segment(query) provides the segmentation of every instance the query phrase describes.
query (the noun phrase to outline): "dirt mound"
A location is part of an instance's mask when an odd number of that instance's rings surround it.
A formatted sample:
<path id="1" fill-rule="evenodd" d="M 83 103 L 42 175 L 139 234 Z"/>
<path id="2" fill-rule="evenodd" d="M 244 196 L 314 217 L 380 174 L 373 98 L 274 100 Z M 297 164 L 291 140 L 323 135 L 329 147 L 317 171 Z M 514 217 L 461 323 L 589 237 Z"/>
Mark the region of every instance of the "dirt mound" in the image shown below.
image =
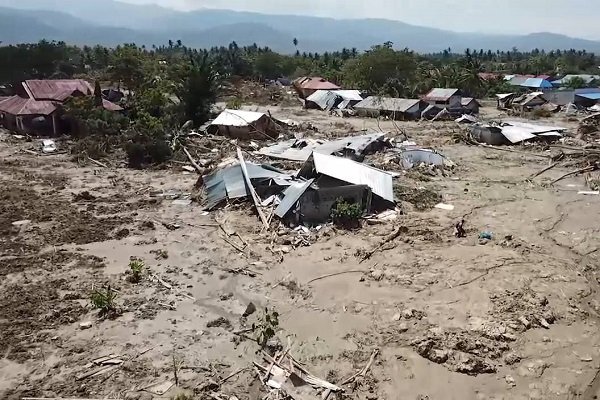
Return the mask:
<path id="1" fill-rule="evenodd" d="M 44 330 L 54 329 L 58 326 L 75 322 L 86 310 L 76 301 L 63 299 L 58 290 L 69 290 L 69 286 L 65 279 L 61 279 L 43 283 L 19 284 L 7 286 L 0 298 L 0 307 L 3 311 L 3 317 L 0 321 L 0 354 L 4 354 L 9 359 L 21 362 L 39 356 L 38 343 L 47 339 L 49 332 Z"/>

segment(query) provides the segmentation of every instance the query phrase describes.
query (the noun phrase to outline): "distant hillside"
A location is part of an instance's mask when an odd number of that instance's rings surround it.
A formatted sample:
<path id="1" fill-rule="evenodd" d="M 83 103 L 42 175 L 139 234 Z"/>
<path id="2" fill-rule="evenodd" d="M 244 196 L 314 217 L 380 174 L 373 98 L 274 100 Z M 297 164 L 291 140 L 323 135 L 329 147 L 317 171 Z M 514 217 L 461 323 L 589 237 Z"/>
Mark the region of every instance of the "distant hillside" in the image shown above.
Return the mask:
<path id="1" fill-rule="evenodd" d="M 64 41 L 75 44 L 93 44 L 114 45 L 126 42 L 133 42 L 147 46 L 164 44 L 169 40 L 182 40 L 186 45 L 194 47 L 205 47 L 228 45 L 232 40 L 241 45 L 257 44 L 261 46 L 268 46 L 280 52 L 292 53 L 296 50 L 292 43 L 293 37 L 299 40 L 298 50 L 305 52 L 320 52 L 340 49 L 344 47 L 364 50 L 390 40 L 398 48 L 408 48 L 420 52 L 437 52 L 449 48 L 460 53 L 467 48 L 476 49 L 509 50 L 515 47 L 524 51 L 535 49 L 576 49 L 591 52 L 600 52 L 600 42 L 569 37 L 551 33 L 539 33 L 519 36 L 460 33 L 412 25 L 397 21 L 378 19 L 344 20 L 301 16 L 272 15 L 224 10 L 201 10 L 189 12 L 180 12 L 153 5 L 133 5 L 111 0 L 21 0 L 17 3 L 13 0 L 0 0 L 0 21 L 0 41 L 7 43 L 29 42 L 44 38 Z"/>

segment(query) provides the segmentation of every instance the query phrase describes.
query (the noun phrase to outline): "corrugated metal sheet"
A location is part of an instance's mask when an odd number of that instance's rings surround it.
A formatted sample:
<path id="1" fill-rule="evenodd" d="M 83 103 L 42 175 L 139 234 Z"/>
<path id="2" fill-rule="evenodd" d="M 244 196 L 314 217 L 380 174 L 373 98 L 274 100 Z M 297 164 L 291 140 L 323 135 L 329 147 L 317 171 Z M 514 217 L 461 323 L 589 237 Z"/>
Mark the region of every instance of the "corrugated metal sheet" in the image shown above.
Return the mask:
<path id="1" fill-rule="evenodd" d="M 245 197 L 249 195 L 240 164 L 239 163 L 218 170 L 210 174 L 203 177 L 205 187 L 207 194 L 207 204 L 208 208 L 212 208 L 227 198 L 232 199 Z M 251 180 L 262 180 L 271 179 L 275 180 L 277 184 L 282 186 L 289 185 L 292 181 L 292 177 L 271 167 L 246 162 L 246 169 Z"/>
<path id="2" fill-rule="evenodd" d="M 463 107 L 467 107 L 473 102 L 475 102 L 478 106 L 479 104 L 475 98 L 468 97 L 464 97 L 462 98 L 461 99 L 461 104 Z"/>
<path id="3" fill-rule="evenodd" d="M 0 103 L 0 111 L 9 114 L 17 116 L 24 115 L 49 115 L 56 111 L 56 107 L 51 101 L 37 101 L 33 99 L 24 98 L 19 96 L 13 96 Z"/>
<path id="4" fill-rule="evenodd" d="M 600 93 L 585 93 L 581 94 L 577 94 L 577 96 L 585 98 L 585 99 L 597 101 L 600 100 Z"/>
<path id="5" fill-rule="evenodd" d="M 107 100 L 103 99 L 102 102 L 103 108 L 109 111 L 122 111 L 123 109 L 122 107 L 118 105 Z"/>
<path id="6" fill-rule="evenodd" d="M 284 218 L 285 216 L 297 202 L 314 181 L 314 178 L 304 182 L 295 182 L 290 185 L 283 193 L 283 198 L 274 213 L 280 218 Z"/>
<path id="7" fill-rule="evenodd" d="M 211 125 L 234 126 L 238 126 L 240 127 L 247 126 L 257 121 L 266 115 L 263 113 L 247 111 L 226 109 L 211 123 Z"/>
<path id="8" fill-rule="evenodd" d="M 312 139 L 302 139 L 298 140 L 294 139 L 286 141 L 280 142 L 275 145 L 259 149 L 259 153 L 273 158 L 284 159 L 294 161 L 305 161 L 309 158 L 313 151 L 316 152 L 329 155 L 346 150 L 350 151 L 357 155 L 361 155 L 368 147 L 378 141 L 384 141 L 385 135 L 380 132 L 376 133 L 347 137 L 328 142 L 319 141 Z"/>
<path id="9" fill-rule="evenodd" d="M 354 108 L 358 110 L 363 109 L 363 110 L 374 111 L 399 112 L 403 113 L 408 112 L 418 112 L 419 108 L 418 107 L 421 101 L 417 99 L 410 99 L 394 98 L 375 96 L 371 96 L 354 105 Z"/>
<path id="10" fill-rule="evenodd" d="M 510 85 L 515 86 L 520 86 L 528 80 L 530 78 L 523 76 L 513 76 L 508 82 Z"/>
<path id="11" fill-rule="evenodd" d="M 77 90 L 86 95 L 92 95 L 94 91 L 93 87 L 87 81 L 79 79 L 69 79 L 67 80 L 26 80 L 23 84 L 25 91 L 33 98 L 37 100 L 49 100 L 64 101 L 66 98 L 61 97 L 66 93 L 72 93 Z"/>
<path id="12" fill-rule="evenodd" d="M 497 94 L 496 97 L 501 100 L 503 100 L 509 97 L 514 95 L 514 93 L 507 93 L 503 94 Z"/>
<path id="13" fill-rule="evenodd" d="M 588 84 L 595 80 L 600 80 L 600 76 L 596 75 L 584 74 L 569 74 L 562 78 L 554 81 L 552 83 L 556 85 L 560 85 L 565 84 L 569 81 L 574 78 L 579 78 L 583 79 L 586 84 Z"/>
<path id="14" fill-rule="evenodd" d="M 524 87 L 535 88 L 544 89 L 553 87 L 552 83 L 544 79 L 538 78 L 527 78 L 520 86 Z"/>
<path id="15" fill-rule="evenodd" d="M 386 172 L 348 159 L 318 153 L 314 152 L 311 157 L 299 172 L 299 176 L 307 178 L 312 178 L 313 171 L 339 180 L 357 185 L 366 185 L 370 187 L 373 193 L 393 203 L 394 199 L 392 176 Z"/>
<path id="16" fill-rule="evenodd" d="M 459 94 L 459 89 L 451 88 L 434 88 L 423 98 L 428 101 L 448 101 L 451 97 Z"/>

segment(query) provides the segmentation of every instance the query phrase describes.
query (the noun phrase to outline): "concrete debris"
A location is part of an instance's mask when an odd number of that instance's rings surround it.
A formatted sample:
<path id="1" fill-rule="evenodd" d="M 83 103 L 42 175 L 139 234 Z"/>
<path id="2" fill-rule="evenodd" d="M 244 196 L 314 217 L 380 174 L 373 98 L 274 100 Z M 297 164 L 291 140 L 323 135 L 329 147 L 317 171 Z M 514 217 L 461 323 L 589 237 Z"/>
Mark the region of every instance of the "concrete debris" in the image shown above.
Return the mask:
<path id="1" fill-rule="evenodd" d="M 54 141 L 50 139 L 46 139 L 42 140 L 42 152 L 45 153 L 51 153 L 56 151 L 57 149 L 56 145 Z"/>

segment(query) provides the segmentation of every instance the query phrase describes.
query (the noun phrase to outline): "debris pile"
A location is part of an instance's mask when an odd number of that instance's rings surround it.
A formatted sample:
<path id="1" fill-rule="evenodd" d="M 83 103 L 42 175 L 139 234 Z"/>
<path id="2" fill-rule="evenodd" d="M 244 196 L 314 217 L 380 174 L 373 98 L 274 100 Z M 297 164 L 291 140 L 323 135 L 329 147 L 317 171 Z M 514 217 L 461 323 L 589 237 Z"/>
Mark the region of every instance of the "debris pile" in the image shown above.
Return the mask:
<path id="1" fill-rule="evenodd" d="M 503 121 L 498 123 L 493 122 L 488 124 L 475 124 L 471 130 L 472 138 L 478 142 L 493 145 L 512 145 L 534 140 L 543 141 L 555 141 L 563 137 L 563 135 L 567 130 L 567 128 L 555 126 L 548 126 L 516 121 Z"/>

